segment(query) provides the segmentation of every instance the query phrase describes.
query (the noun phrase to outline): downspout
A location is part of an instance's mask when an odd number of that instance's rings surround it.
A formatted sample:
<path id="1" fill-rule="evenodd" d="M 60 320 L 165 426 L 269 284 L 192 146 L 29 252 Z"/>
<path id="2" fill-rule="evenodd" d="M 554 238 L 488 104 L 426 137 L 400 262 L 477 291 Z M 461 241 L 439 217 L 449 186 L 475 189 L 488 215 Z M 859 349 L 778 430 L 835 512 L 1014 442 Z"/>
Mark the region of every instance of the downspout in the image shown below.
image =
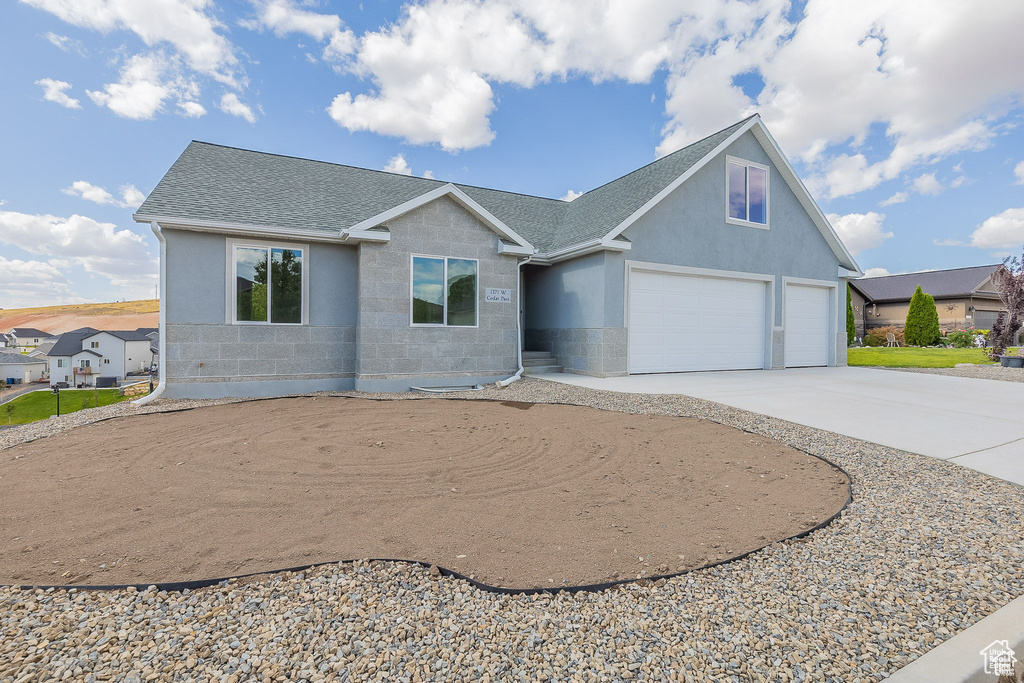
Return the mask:
<path id="1" fill-rule="evenodd" d="M 517 354 L 518 370 L 514 375 L 506 379 L 496 382 L 497 388 L 503 388 L 508 386 L 521 378 L 524 371 L 522 360 L 523 344 L 522 317 L 519 310 L 517 310 Z M 518 264 L 517 296 L 516 301 L 517 309 L 522 308 L 522 267 L 532 260 L 538 251 L 536 251 Z"/>
<path id="2" fill-rule="evenodd" d="M 153 392 L 132 402 L 135 406 L 143 406 L 159 398 L 166 389 L 166 366 L 167 348 L 166 325 L 166 243 L 160 227 L 154 220 L 150 225 L 153 232 L 158 239 L 160 252 L 159 281 L 159 320 L 158 325 L 159 343 L 158 385 Z"/>

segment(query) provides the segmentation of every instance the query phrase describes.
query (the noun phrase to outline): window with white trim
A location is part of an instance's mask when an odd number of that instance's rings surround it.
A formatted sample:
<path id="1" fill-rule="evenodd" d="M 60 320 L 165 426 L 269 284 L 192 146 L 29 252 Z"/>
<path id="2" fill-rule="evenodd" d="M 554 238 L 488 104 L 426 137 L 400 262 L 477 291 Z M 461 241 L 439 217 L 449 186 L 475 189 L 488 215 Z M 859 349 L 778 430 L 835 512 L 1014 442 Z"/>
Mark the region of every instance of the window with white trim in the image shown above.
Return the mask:
<path id="1" fill-rule="evenodd" d="M 478 309 L 477 283 L 478 279 L 478 261 L 473 259 L 421 256 L 413 256 L 411 279 L 411 323 L 415 326 L 460 326 L 477 327 Z"/>
<path id="2" fill-rule="evenodd" d="M 90 348 L 94 349 L 99 347 L 99 342 L 97 341 L 93 341 L 91 342 L 90 343 Z"/>
<path id="3" fill-rule="evenodd" d="M 305 252 L 304 248 L 248 244 L 234 244 L 232 252 L 234 289 L 233 306 L 235 323 L 254 324 L 303 324 L 304 299 L 306 295 L 304 274 Z"/>
<path id="4" fill-rule="evenodd" d="M 727 222 L 737 224 L 764 227 L 768 226 L 768 195 L 769 167 L 732 157 L 727 157 L 727 176 L 726 180 Z"/>

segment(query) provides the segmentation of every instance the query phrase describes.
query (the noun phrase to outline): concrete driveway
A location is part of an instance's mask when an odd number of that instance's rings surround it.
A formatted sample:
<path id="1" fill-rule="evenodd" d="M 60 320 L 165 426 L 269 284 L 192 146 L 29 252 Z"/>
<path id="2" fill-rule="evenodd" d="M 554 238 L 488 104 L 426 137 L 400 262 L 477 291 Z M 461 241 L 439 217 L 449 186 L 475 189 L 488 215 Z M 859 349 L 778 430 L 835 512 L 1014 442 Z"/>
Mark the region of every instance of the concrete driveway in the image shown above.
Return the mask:
<path id="1" fill-rule="evenodd" d="M 845 367 L 754 371 L 703 372 L 599 378 L 568 374 L 543 374 L 536 377 L 583 387 L 633 393 L 680 394 L 706 399 L 758 413 L 953 462 L 1024 485 L 1024 383 L 1007 382 L 861 368 Z"/>

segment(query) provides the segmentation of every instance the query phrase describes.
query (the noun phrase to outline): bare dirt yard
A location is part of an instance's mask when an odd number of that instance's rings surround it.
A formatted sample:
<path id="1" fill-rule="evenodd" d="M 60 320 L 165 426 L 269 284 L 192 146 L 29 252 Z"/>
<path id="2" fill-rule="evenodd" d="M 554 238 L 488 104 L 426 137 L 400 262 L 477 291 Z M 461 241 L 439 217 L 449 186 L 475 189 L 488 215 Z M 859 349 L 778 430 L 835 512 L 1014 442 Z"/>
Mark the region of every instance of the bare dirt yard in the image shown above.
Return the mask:
<path id="1" fill-rule="evenodd" d="M 628 414 L 575 406 L 435 399 L 383 401 L 326 396 L 264 400 L 113 419 L 0 451 L 0 584 L 102 584 L 163 582 L 211 578 L 343 559 L 386 558 L 427 561 L 491 585 L 518 588 L 586 584 L 671 573 L 725 559 L 814 527 L 840 510 L 848 498 L 849 478 L 830 464 L 774 440 L 701 419 Z"/>

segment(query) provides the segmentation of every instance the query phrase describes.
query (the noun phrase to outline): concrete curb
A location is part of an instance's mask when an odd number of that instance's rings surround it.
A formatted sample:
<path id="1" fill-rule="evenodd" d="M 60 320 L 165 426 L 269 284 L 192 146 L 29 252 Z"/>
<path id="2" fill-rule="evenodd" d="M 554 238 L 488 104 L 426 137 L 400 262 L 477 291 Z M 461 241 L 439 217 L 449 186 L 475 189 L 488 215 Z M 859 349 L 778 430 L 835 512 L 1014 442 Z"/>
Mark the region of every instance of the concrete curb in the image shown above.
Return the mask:
<path id="1" fill-rule="evenodd" d="M 1021 662 L 1024 662 L 1024 595 L 1014 600 L 987 617 L 938 646 L 885 679 L 885 683 L 934 683 L 939 680 L 948 683 L 997 683 L 997 681 L 1022 680 L 1022 678 L 1004 678 L 984 673 L 984 661 L 981 651 L 997 640 L 1006 640 L 1016 652 L 1018 662 L 1016 671 L 1018 677 L 1022 676 Z"/>

